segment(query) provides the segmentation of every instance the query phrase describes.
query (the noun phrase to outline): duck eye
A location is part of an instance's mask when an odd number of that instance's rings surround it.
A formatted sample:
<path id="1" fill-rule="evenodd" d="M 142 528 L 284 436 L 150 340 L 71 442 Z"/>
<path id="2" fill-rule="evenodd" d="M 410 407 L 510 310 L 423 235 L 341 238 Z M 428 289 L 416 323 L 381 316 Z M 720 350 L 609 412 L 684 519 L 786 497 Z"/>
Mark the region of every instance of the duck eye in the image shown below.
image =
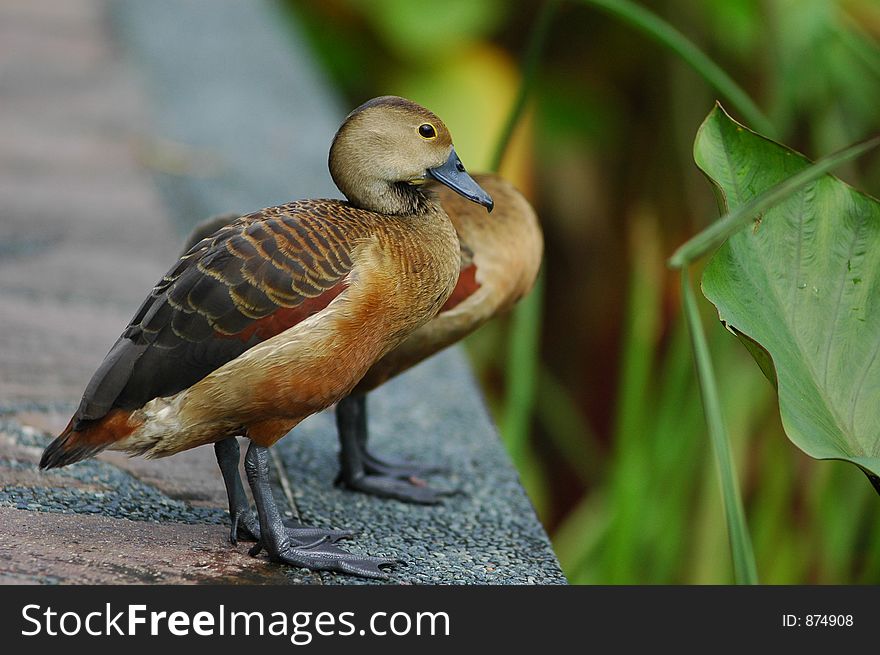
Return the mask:
<path id="1" fill-rule="evenodd" d="M 428 139 L 434 139 L 437 135 L 434 125 L 427 123 L 421 125 L 418 129 L 419 133 L 423 138 Z"/>

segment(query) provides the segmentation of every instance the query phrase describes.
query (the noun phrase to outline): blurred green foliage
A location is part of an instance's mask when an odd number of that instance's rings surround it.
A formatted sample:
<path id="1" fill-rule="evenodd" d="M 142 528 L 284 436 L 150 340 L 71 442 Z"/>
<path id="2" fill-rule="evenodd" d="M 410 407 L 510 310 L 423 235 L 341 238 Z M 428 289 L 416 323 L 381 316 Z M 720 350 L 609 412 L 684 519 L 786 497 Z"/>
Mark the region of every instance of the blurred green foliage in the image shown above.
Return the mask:
<path id="1" fill-rule="evenodd" d="M 728 583 L 732 578 L 725 523 L 681 307 L 678 275 L 663 264 L 675 248 L 718 216 L 713 191 L 692 162 L 693 135 L 718 94 L 675 54 L 618 19 L 581 1 L 567 0 L 551 22 L 530 101 L 500 171 L 520 186 L 539 211 L 546 239 L 539 367 L 533 375 L 534 405 L 520 461 L 523 480 L 553 540 L 567 576 L 575 583 Z M 519 85 L 522 57 L 543 3 L 536 1 L 462 0 L 426 5 L 397 0 L 287 0 L 295 34 L 307 37 L 328 76 L 352 106 L 372 96 L 396 92 L 433 108 L 449 126 L 463 159 L 471 170 L 487 169 Z M 638 0 L 694 42 L 754 99 L 773 125 L 779 140 L 815 158 L 880 131 L 880 4 L 873 0 Z M 700 301 L 727 425 L 761 580 L 765 583 L 880 583 L 880 503 L 864 476 L 850 464 L 811 461 L 784 438 L 774 391 L 741 344 L 721 327 L 710 305 Z M 502 418 L 508 398 L 510 320 L 501 318 L 468 339 L 468 347 L 494 412 Z M 870 155 L 837 173 L 866 192 L 880 193 L 880 156 Z"/>

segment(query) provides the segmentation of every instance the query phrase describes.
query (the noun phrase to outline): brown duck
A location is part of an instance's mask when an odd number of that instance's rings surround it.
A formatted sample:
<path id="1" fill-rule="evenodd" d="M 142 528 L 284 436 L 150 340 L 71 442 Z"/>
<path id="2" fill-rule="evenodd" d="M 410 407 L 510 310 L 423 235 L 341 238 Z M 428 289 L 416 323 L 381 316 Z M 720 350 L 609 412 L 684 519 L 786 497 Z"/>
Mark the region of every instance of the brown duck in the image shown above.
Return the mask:
<path id="1" fill-rule="evenodd" d="M 494 200 L 494 210 L 490 221 L 481 208 L 445 187 L 433 182 L 425 186 L 437 194 L 459 237 L 461 253 L 460 275 L 455 289 L 435 318 L 416 330 L 399 345 L 374 364 L 349 395 L 336 404 L 336 413 L 340 444 L 340 467 L 339 482 L 352 489 L 409 502 L 429 504 L 438 502 L 443 493 L 422 484 L 412 484 L 411 479 L 439 469 L 433 467 L 381 460 L 366 449 L 368 436 L 366 406 L 367 394 L 378 386 L 473 332 L 487 321 L 508 310 L 532 288 L 538 272 L 542 256 L 543 238 L 535 211 L 519 191 L 500 176 L 493 174 L 477 174 L 472 177 Z M 237 218 L 238 214 L 223 214 L 203 221 L 191 233 L 185 250 Z M 257 522 L 240 511 L 239 537 L 254 538 L 248 531 Z M 228 449 L 226 468 L 232 470 L 238 459 L 237 445 L 218 443 L 218 449 Z"/>
<path id="2" fill-rule="evenodd" d="M 412 477 L 440 469 L 435 467 L 384 461 L 371 454 L 366 447 L 368 437 L 366 403 L 366 394 L 393 377 L 470 334 L 492 318 L 511 309 L 533 286 L 540 267 L 543 245 L 542 235 L 535 211 L 526 199 L 507 181 L 495 174 L 477 174 L 473 179 L 493 197 L 495 208 L 491 220 L 474 205 L 441 187 L 436 191 L 459 236 L 461 251 L 460 275 L 455 289 L 436 317 L 412 333 L 405 341 L 374 364 L 350 394 L 335 406 L 340 442 L 340 482 L 353 489 L 406 501 L 429 504 L 437 502 L 442 494 L 427 486 L 409 482 Z"/>
<path id="3" fill-rule="evenodd" d="M 437 199 L 422 188 L 425 180 L 434 179 L 491 211 L 492 199 L 465 172 L 442 120 L 424 108 L 400 97 L 380 97 L 364 104 L 348 115 L 330 146 L 330 174 L 349 202 L 330 200 L 298 201 L 248 214 L 195 245 L 156 285 L 90 381 L 79 406 L 66 429 L 44 451 L 40 468 L 63 466 L 111 449 L 158 458 L 208 443 L 234 444 L 233 436 L 244 435 L 251 441 L 244 462 L 258 512 L 259 541 L 252 554 L 265 548 L 272 560 L 300 566 L 383 578 L 391 560 L 353 555 L 331 543 L 343 533 L 283 524 L 269 486 L 267 449 L 303 419 L 348 395 L 374 363 L 442 309 L 457 283 L 461 253 L 456 233 Z M 235 485 L 230 486 L 223 446 L 217 450 L 232 502 Z M 233 509 L 233 535 L 241 506 L 238 498 Z"/>

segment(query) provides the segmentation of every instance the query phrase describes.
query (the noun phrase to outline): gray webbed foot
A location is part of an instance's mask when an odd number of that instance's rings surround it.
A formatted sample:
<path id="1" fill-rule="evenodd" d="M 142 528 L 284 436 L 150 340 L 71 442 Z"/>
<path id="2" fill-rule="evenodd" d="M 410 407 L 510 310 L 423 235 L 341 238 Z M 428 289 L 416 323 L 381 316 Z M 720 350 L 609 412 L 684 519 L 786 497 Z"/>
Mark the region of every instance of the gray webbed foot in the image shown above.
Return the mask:
<path id="1" fill-rule="evenodd" d="M 407 480 L 380 475 L 362 475 L 351 477 L 347 479 L 340 475 L 339 483 L 350 489 L 378 496 L 416 504 L 433 505 L 440 503 L 444 497 L 456 494 L 456 491 L 437 490 L 414 478 Z"/>
<path id="2" fill-rule="evenodd" d="M 369 474 L 405 480 L 433 474 L 449 472 L 445 467 L 440 466 L 420 464 L 404 461 L 380 459 L 369 452 L 364 444 L 361 451 L 361 456 L 363 460 L 364 471 Z"/>
<path id="3" fill-rule="evenodd" d="M 229 540 L 235 546 L 239 539 L 245 541 L 259 541 L 261 535 L 258 517 L 250 507 L 239 473 L 240 450 L 236 438 L 229 438 L 215 444 L 215 451 L 227 491 L 231 527 Z M 349 530 L 330 530 L 305 526 L 293 519 L 283 519 L 283 524 L 290 542 L 295 545 L 308 545 L 324 537 L 331 543 L 354 536 L 354 532 Z"/>
<path id="4" fill-rule="evenodd" d="M 340 440 L 340 472 L 336 480 L 337 484 L 353 490 L 410 503 L 430 505 L 440 503 L 444 496 L 452 495 L 459 492 L 431 489 L 419 476 L 443 471 L 442 467 L 428 466 L 404 462 L 383 460 L 371 454 L 367 449 L 368 432 L 365 394 L 355 394 L 340 400 L 336 407 L 337 426 Z"/>
<path id="5" fill-rule="evenodd" d="M 355 537 L 356 531 L 341 529 L 328 529 L 306 526 L 294 519 L 283 519 L 282 521 L 288 538 L 293 545 L 309 545 L 320 539 L 325 539 L 330 543 L 335 543 L 340 540 Z M 233 518 L 233 531 L 230 538 L 234 546 L 238 542 L 234 537 L 243 541 L 260 541 L 260 530 L 257 515 L 249 509 L 244 515 L 245 519 L 239 518 L 237 522 Z"/>
<path id="6" fill-rule="evenodd" d="M 396 560 L 359 555 L 347 552 L 335 545 L 325 531 L 299 525 L 295 528 L 302 537 L 309 531 L 321 536 L 304 544 L 295 544 L 288 535 L 290 527 L 282 520 L 273 496 L 269 482 L 268 450 L 264 447 L 258 446 L 252 442 L 248 449 L 245 460 L 245 467 L 256 505 L 260 528 L 260 539 L 250 552 L 254 557 L 265 548 L 270 560 L 313 570 L 326 570 L 365 577 L 385 579 L 388 575 L 385 569 L 398 564 Z M 347 531 L 330 531 L 338 533 Z"/>
<path id="7" fill-rule="evenodd" d="M 249 555 L 256 556 L 265 548 L 271 561 L 314 570 L 324 570 L 377 579 L 389 579 L 386 569 L 403 563 L 398 560 L 353 554 L 342 550 L 324 537 L 311 543 L 295 545 L 288 543 L 273 545 L 269 541 L 265 546 L 261 541 L 249 550 Z"/>

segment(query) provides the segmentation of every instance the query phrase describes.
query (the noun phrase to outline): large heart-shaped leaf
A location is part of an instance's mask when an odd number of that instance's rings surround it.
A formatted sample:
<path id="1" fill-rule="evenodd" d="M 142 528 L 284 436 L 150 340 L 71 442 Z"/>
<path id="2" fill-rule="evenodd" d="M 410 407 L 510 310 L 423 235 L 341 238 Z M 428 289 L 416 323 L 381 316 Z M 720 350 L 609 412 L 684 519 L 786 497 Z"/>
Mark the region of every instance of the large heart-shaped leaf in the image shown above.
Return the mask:
<path id="1" fill-rule="evenodd" d="M 765 372 L 777 385 L 783 427 L 791 441 L 813 458 L 849 460 L 875 476 L 880 475 L 880 202 L 827 174 L 756 218 L 754 224 L 730 237 L 709 261 L 702 280 L 703 293 L 717 307 L 721 320 L 743 339 Z M 710 113 L 697 134 L 694 150 L 695 161 L 715 185 L 725 208 L 734 209 L 811 164 L 805 157 L 751 131 L 731 119 L 719 106 Z"/>

